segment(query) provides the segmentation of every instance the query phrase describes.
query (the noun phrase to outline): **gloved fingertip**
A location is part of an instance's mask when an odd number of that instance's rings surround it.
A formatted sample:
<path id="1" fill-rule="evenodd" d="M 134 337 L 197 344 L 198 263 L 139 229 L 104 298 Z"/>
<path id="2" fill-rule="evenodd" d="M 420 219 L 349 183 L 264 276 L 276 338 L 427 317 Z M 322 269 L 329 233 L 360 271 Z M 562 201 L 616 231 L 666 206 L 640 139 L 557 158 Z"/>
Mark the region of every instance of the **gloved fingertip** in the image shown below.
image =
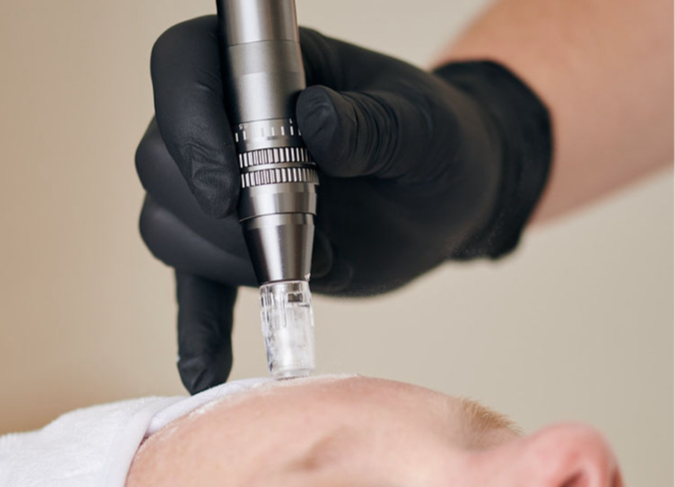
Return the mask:
<path id="1" fill-rule="evenodd" d="M 233 358 L 231 335 L 232 327 L 232 314 L 237 292 L 235 287 L 225 285 L 176 269 L 176 294 L 179 305 L 178 312 L 178 369 L 184 385 L 193 394 L 225 382 L 232 368 Z"/>
<path id="2" fill-rule="evenodd" d="M 296 112 L 301 129 L 306 136 L 315 136 L 319 133 L 326 134 L 327 129 L 335 129 L 337 115 L 335 103 L 336 99 L 339 95 L 329 88 L 318 85 L 314 85 L 307 88 L 300 93 L 296 105 Z"/>
<path id="3" fill-rule="evenodd" d="M 307 147 L 321 169 L 327 174 L 338 177 L 342 176 L 340 162 L 345 159 L 349 145 L 349 127 L 345 127 L 345 122 L 344 118 L 349 109 L 341 95 L 324 86 L 312 86 L 301 92 L 296 105 L 296 113 L 300 129 Z"/>
<path id="4" fill-rule="evenodd" d="M 218 361 L 213 361 L 201 356 L 183 359 L 181 356 L 178 362 L 179 373 L 183 384 L 192 396 L 193 395 L 215 386 L 222 384 L 227 380 L 231 367 L 231 358 L 229 364 Z"/>
<path id="5" fill-rule="evenodd" d="M 344 178 L 361 176 L 364 170 L 361 158 L 357 156 L 360 147 L 358 143 L 361 129 L 359 119 L 359 106 L 348 93 L 339 93 L 329 88 L 322 86 L 312 86 L 303 91 L 300 95 L 296 106 L 296 111 L 299 126 L 306 144 L 316 163 L 322 172 L 330 176 Z"/>

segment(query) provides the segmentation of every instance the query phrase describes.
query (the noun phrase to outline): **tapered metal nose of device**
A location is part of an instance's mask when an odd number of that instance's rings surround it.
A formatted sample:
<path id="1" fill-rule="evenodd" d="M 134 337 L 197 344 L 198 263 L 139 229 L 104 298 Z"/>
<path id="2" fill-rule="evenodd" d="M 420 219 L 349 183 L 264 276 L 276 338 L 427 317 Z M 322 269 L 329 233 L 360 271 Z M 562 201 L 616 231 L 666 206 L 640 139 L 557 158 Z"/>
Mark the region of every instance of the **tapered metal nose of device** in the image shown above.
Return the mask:
<path id="1" fill-rule="evenodd" d="M 313 215 L 308 213 L 281 213 L 264 215 L 244 221 L 244 232 L 250 254 L 257 257 L 252 260 L 259 283 L 263 284 L 278 281 L 287 281 L 291 280 L 308 281 L 310 276 L 312 249 L 314 234 L 314 224 Z"/>

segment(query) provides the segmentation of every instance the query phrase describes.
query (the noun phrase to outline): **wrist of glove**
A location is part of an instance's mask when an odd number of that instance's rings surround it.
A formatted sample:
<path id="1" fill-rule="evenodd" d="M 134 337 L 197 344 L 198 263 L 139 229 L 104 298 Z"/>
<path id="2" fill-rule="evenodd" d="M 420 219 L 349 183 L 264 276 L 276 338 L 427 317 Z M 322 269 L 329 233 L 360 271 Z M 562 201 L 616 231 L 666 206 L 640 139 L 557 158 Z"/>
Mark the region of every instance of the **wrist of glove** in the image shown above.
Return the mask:
<path id="1" fill-rule="evenodd" d="M 502 169 L 499 193 L 492 216 L 483 228 L 448 257 L 455 260 L 467 260 L 481 257 L 498 258 L 510 253 L 517 245 L 524 228 L 544 191 L 550 171 L 552 154 L 552 138 L 550 117 L 546 107 L 533 91 L 505 67 L 491 61 L 452 62 L 436 69 L 434 73 L 475 100 L 484 113 L 484 117 L 494 124 L 502 149 Z"/>

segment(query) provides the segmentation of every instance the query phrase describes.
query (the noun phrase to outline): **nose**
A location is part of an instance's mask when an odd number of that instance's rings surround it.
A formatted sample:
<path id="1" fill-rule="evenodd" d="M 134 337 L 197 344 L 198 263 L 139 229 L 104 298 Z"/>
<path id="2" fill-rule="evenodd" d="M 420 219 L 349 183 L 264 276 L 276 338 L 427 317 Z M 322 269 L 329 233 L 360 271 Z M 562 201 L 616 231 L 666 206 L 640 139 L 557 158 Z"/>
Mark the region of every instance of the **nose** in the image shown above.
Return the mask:
<path id="1" fill-rule="evenodd" d="M 519 471 L 528 478 L 523 478 L 521 485 L 535 487 L 624 487 L 616 459 L 603 435 L 591 427 L 577 424 L 561 424 L 547 428 L 524 440 L 520 457 L 517 462 L 520 466 Z"/>

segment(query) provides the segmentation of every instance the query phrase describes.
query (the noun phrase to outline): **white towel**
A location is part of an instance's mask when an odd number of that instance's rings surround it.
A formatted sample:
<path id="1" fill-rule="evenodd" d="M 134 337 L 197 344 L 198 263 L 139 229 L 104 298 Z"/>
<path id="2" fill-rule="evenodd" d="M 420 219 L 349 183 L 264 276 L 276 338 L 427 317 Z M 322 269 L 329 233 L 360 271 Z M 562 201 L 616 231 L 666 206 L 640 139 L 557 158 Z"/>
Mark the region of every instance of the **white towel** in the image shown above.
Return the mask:
<path id="1" fill-rule="evenodd" d="M 128 471 L 135 454 L 144 438 L 151 435 L 170 422 L 211 401 L 269 382 L 268 377 L 231 382 L 205 391 L 194 396 L 154 397 L 130 400 L 80 409 L 67 413 L 40 430 L 0 436 L 0 487 L 124 487 Z"/>

